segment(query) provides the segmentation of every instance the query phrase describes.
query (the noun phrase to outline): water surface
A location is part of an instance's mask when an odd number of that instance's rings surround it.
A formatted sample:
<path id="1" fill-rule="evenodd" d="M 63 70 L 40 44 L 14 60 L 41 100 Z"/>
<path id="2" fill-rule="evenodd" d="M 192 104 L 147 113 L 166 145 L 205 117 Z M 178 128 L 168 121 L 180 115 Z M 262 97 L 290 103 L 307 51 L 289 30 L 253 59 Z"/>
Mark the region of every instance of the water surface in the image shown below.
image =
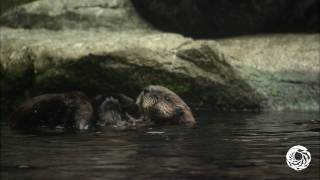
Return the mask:
<path id="1" fill-rule="evenodd" d="M 169 126 L 146 129 L 119 131 L 108 130 L 102 133 L 85 133 L 69 135 L 45 136 L 20 134 L 9 129 L 3 125 L 1 129 L 1 179 L 67 179 L 71 180 L 88 179 L 195 179 L 220 179 L 224 178 L 233 179 L 320 179 L 319 167 L 320 151 L 320 121 L 318 112 L 297 112 L 252 114 L 248 113 L 222 113 L 196 112 L 196 118 L 199 123 L 197 127 L 192 129 L 178 126 Z M 285 156 L 289 148 L 298 144 L 307 147 L 312 156 L 312 160 L 309 167 L 301 172 L 297 172 L 289 168 L 286 163 Z"/>

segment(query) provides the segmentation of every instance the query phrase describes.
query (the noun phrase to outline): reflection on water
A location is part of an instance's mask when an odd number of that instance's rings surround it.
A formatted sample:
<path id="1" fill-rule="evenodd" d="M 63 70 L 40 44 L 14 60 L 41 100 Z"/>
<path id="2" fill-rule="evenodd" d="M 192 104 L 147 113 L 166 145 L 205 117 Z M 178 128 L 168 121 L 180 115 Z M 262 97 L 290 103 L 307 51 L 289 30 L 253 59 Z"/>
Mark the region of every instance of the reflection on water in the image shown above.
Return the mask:
<path id="1" fill-rule="evenodd" d="M 225 178 L 242 179 L 246 178 L 255 179 L 320 179 L 319 169 L 320 149 L 320 126 L 319 113 L 299 113 L 301 112 L 253 114 L 235 113 L 215 114 L 204 112 L 197 112 L 198 127 L 191 129 L 175 126 L 125 131 L 118 131 L 108 130 L 102 133 L 85 133 L 73 135 L 47 136 L 26 135 L 18 134 L 3 126 L 1 136 L 1 179 L 112 179 L 218 179 Z M 296 172 L 288 167 L 285 160 L 285 155 L 289 148 L 299 144 L 307 147 L 312 156 L 311 164 L 307 169 L 301 172 Z"/>

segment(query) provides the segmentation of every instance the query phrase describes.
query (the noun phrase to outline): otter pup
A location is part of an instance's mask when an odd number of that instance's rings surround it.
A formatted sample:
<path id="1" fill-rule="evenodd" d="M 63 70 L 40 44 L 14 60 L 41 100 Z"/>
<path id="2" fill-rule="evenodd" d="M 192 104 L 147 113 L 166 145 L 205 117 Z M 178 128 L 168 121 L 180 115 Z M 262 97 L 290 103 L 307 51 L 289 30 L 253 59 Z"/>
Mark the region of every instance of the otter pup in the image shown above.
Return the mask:
<path id="1" fill-rule="evenodd" d="M 144 119 L 148 121 L 154 122 L 156 124 L 181 124 L 194 125 L 196 122 L 190 109 L 186 103 L 176 94 L 167 88 L 162 86 L 156 85 L 150 85 L 145 88 L 140 94 L 137 99 L 136 102 Z"/>
<path id="2" fill-rule="evenodd" d="M 99 127 L 110 126 L 117 129 L 123 129 L 134 128 L 144 126 L 146 125 L 141 123 L 140 114 L 138 108 L 134 100 L 127 96 L 122 94 L 116 94 L 118 95 L 107 96 L 103 95 L 99 95 L 94 98 L 93 103 L 95 111 L 96 119 L 95 123 L 99 129 Z"/>
<path id="3" fill-rule="evenodd" d="M 35 131 L 44 132 L 57 129 L 60 125 L 64 131 L 85 130 L 89 128 L 90 122 L 93 115 L 93 109 L 89 100 L 82 92 L 69 92 L 71 93 L 55 94 L 46 94 L 34 97 L 26 101 L 19 106 L 13 113 L 10 118 L 10 126 L 15 129 L 25 131 Z"/>

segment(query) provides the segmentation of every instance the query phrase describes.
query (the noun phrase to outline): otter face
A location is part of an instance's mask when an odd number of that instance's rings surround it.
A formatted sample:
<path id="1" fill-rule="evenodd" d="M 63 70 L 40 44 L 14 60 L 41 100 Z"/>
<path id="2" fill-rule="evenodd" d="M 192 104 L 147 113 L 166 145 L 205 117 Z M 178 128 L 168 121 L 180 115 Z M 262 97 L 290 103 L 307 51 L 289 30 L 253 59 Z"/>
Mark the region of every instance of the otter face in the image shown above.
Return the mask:
<path id="1" fill-rule="evenodd" d="M 101 126 L 106 126 L 104 125 L 109 124 L 113 125 L 123 121 L 121 116 L 123 113 L 118 100 L 112 97 L 106 97 L 104 101 L 101 104 L 98 110 L 98 114 L 99 118 L 98 124 Z"/>
<path id="2" fill-rule="evenodd" d="M 194 124 L 195 122 L 192 113 L 190 109 L 182 99 L 176 94 L 170 90 L 162 86 L 156 85 L 150 85 L 143 90 L 138 97 L 136 103 L 139 107 L 140 111 L 144 118 L 157 123 L 185 123 Z"/>

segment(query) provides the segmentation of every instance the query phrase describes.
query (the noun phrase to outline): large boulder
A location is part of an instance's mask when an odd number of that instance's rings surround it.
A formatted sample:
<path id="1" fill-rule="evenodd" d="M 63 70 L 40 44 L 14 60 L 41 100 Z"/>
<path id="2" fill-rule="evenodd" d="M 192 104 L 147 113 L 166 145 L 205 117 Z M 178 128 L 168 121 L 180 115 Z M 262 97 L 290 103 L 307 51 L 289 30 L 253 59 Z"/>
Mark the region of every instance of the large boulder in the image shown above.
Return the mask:
<path id="1" fill-rule="evenodd" d="M 4 76 L 3 88 L 6 94 L 5 98 L 11 99 L 22 92 L 14 92 L 28 90 L 30 95 L 52 92 L 56 92 L 76 90 L 82 90 L 91 95 L 102 93 L 110 93 L 121 92 L 136 97 L 142 88 L 150 84 L 160 84 L 170 88 L 186 99 L 187 102 L 194 106 L 210 106 L 216 109 L 259 109 L 263 98 L 242 79 L 237 71 L 226 62 L 227 57 L 219 49 L 219 45 L 215 42 L 195 41 L 176 34 L 167 34 L 155 32 L 147 34 L 143 31 L 113 32 L 81 31 L 60 31 L 13 29 L 2 27 L 1 42 L 7 45 L 1 49 L 1 65 Z"/>
<path id="2" fill-rule="evenodd" d="M 130 0 L 56 0 L 39 0 L 24 5 L 18 6 L 4 13 L 0 19 L 0 23 L 3 25 L 16 28 L 44 28 L 53 30 L 70 29 L 89 29 L 98 28 L 118 31 L 122 30 L 139 29 L 143 28 L 145 29 L 149 28 L 149 25 L 139 17 L 132 5 Z"/>
<path id="3" fill-rule="evenodd" d="M 228 58 L 230 64 L 239 71 L 243 79 L 244 79 L 261 94 L 268 98 L 264 107 L 268 109 L 279 110 L 307 110 L 318 111 L 320 107 L 320 34 L 275 34 L 273 35 L 265 35 L 241 37 L 224 39 L 218 41 L 221 46 L 222 51 L 235 58 Z"/>

